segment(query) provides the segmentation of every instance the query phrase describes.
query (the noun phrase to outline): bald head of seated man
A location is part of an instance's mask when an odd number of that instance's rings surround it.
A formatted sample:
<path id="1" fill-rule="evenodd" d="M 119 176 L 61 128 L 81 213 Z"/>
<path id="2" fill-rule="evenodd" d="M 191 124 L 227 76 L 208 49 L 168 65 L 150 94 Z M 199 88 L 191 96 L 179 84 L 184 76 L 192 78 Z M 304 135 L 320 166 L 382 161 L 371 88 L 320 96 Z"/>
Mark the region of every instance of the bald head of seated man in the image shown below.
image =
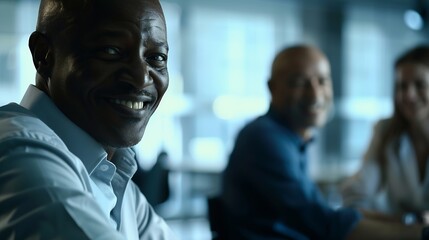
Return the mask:
<path id="1" fill-rule="evenodd" d="M 268 84 L 271 100 L 268 111 L 245 125 L 238 134 L 226 168 L 223 174 L 221 200 L 228 216 L 224 221 L 228 222 L 227 229 L 231 239 L 396 239 L 420 239 L 422 225 L 406 226 L 385 216 L 363 212 L 352 208 L 344 208 L 334 209 L 330 207 L 308 174 L 308 148 L 317 140 L 316 133 L 328 120 L 333 103 L 333 91 L 330 65 L 327 57 L 320 49 L 309 45 L 296 45 L 281 50 L 274 59 Z"/>

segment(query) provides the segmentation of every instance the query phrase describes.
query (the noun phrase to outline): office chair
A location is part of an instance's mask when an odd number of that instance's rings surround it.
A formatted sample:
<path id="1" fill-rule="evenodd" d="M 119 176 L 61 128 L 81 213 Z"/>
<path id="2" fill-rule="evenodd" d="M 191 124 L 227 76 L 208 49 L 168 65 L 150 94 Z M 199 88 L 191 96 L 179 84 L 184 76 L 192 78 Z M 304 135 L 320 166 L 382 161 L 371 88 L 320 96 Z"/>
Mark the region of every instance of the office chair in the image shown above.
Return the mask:
<path id="1" fill-rule="evenodd" d="M 170 194 L 169 181 L 169 171 L 166 166 L 166 163 L 168 159 L 168 155 L 165 151 L 161 151 L 158 156 L 155 165 L 150 169 L 146 171 L 142 169 L 138 169 L 132 179 L 136 183 L 140 190 L 144 195 L 149 203 L 154 207 L 160 204 L 165 202 L 169 198 Z"/>
<path id="2" fill-rule="evenodd" d="M 227 216 L 225 207 L 222 201 L 219 196 L 215 196 L 213 197 L 208 197 L 207 199 L 209 224 L 212 235 L 212 240 L 224 240 L 228 239 L 227 220 Z"/>

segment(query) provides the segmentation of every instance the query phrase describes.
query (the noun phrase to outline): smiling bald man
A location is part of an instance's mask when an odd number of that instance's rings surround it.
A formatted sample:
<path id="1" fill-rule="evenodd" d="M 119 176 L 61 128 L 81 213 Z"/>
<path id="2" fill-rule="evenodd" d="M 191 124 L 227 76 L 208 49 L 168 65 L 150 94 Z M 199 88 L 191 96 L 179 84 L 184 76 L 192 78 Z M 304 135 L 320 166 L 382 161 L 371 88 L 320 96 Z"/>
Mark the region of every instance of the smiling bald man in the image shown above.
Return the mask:
<path id="1" fill-rule="evenodd" d="M 29 45 L 36 71 L 36 85 L 30 85 L 20 104 L 13 103 L 0 107 L 0 239 L 174 239 L 173 234 L 163 219 L 156 214 L 131 179 L 137 168 L 135 153 L 130 147 L 138 143 L 143 136 L 147 123 L 159 104 L 168 86 L 169 80 L 167 66 L 168 47 L 164 15 L 159 0 L 41 0 L 36 31 L 30 36 Z"/>
<path id="2" fill-rule="evenodd" d="M 333 101 L 333 91 L 330 64 L 324 53 L 316 47 L 308 45 L 296 45 L 281 50 L 274 59 L 268 85 L 271 96 L 271 102 L 267 113 L 254 119 L 244 126 L 239 132 L 227 166 L 223 174 L 221 201 L 224 204 L 228 217 L 222 221 L 227 222 L 227 239 L 268 240 L 288 239 L 301 240 L 335 240 L 339 239 L 358 240 L 368 240 L 419 239 L 422 229 L 422 225 L 405 226 L 399 222 L 387 221 L 388 217 L 381 215 L 376 215 L 350 208 L 334 209 L 330 207 L 317 187 L 308 174 L 308 151 L 317 130 L 326 124 Z"/>

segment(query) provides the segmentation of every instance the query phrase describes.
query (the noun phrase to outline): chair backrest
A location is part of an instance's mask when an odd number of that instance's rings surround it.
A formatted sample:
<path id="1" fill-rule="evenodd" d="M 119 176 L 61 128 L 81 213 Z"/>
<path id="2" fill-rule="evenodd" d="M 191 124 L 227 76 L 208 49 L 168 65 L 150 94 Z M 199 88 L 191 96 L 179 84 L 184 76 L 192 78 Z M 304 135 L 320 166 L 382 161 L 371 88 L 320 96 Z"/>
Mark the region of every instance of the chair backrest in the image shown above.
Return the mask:
<path id="1" fill-rule="evenodd" d="M 153 206 L 159 205 L 164 202 L 168 199 L 170 194 L 169 183 L 169 171 L 166 166 L 166 162 L 169 155 L 165 152 L 160 152 L 158 156 L 155 164 L 150 170 L 146 171 L 139 169 L 133 177 L 134 182 L 137 184 L 141 191 L 145 196 L 148 202 Z"/>
<path id="2" fill-rule="evenodd" d="M 214 196 L 212 197 L 208 197 L 207 201 L 208 207 L 208 212 L 209 224 L 212 235 L 212 240 L 224 240 L 228 239 L 227 220 L 226 210 L 224 205 L 222 201 L 219 196 Z"/>

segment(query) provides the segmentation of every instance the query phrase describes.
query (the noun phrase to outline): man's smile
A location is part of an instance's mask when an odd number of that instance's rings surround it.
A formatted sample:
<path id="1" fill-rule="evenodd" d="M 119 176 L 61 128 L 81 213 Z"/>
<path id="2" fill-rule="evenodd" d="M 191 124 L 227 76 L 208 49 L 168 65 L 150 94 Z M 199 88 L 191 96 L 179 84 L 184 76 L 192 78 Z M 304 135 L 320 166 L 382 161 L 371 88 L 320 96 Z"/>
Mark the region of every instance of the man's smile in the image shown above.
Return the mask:
<path id="1" fill-rule="evenodd" d="M 135 110 L 141 110 L 143 109 L 145 105 L 143 101 L 131 101 L 116 99 L 110 99 L 110 102 L 121 105 L 128 108 Z"/>
<path id="2" fill-rule="evenodd" d="M 144 96 L 129 96 L 111 97 L 105 98 L 109 106 L 121 116 L 129 118 L 142 118 L 147 112 L 154 101 L 153 96 L 142 95 Z"/>

